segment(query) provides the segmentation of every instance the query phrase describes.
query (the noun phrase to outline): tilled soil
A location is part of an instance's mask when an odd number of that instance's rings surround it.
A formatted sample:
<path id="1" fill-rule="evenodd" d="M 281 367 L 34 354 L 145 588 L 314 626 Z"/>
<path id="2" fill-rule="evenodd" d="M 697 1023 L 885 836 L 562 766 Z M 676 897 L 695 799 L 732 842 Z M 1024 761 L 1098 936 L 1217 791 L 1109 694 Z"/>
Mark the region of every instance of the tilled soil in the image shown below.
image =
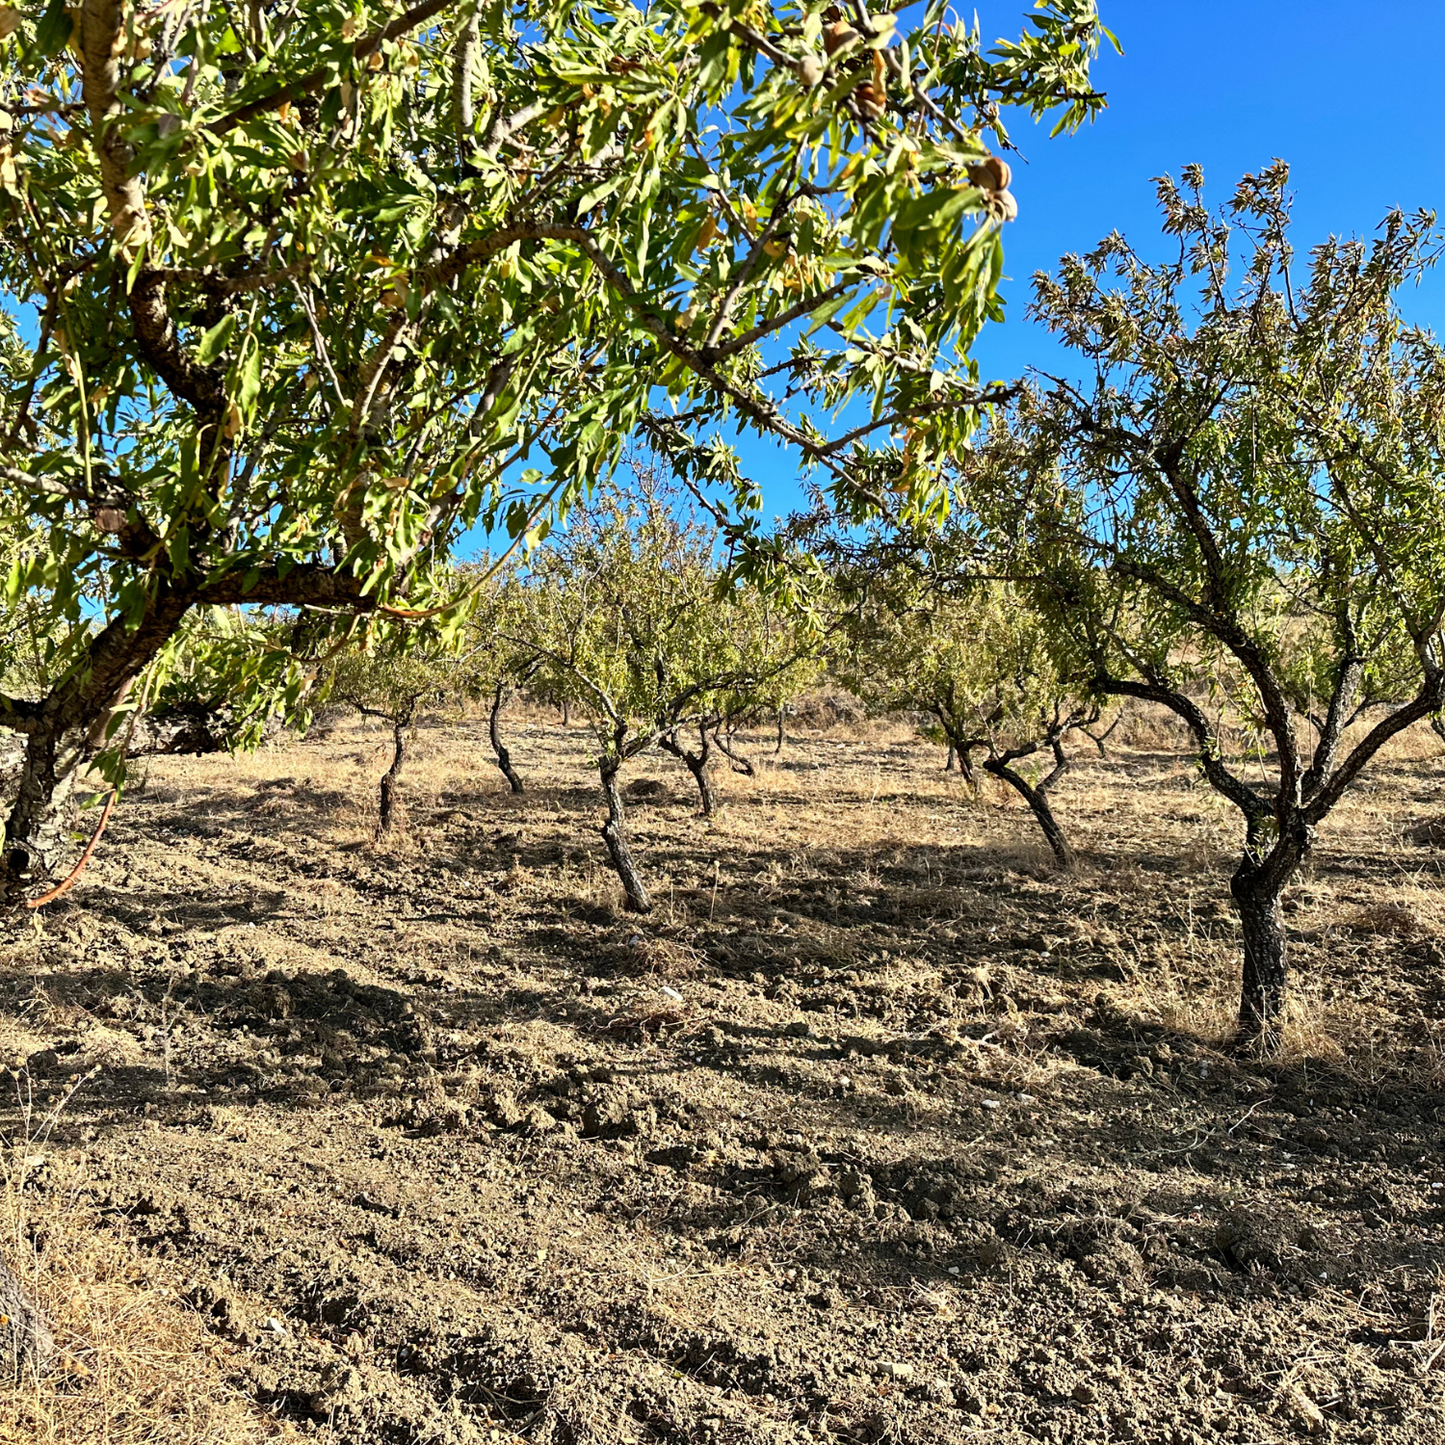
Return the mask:
<path id="1" fill-rule="evenodd" d="M 647 919 L 624 915 L 602 858 L 583 731 L 531 724 L 514 739 L 531 791 L 514 799 L 488 769 L 480 726 L 425 728 L 408 778 L 406 833 L 378 845 L 367 815 L 379 736 L 347 729 L 244 759 L 164 760 L 125 802 L 80 887 L 5 947 L 0 995 L 9 1046 L 41 1101 L 96 1069 L 63 1112 L 31 1185 L 37 1203 L 78 1199 L 166 1266 L 211 1330 L 242 1348 L 247 1387 L 265 1407 L 338 1445 L 488 1442 L 1026 1442 L 1435 1442 L 1445 1438 L 1440 1036 L 1443 975 L 1431 819 L 1442 795 L 1440 764 L 1403 758 L 1383 765 L 1357 808 L 1331 829 L 1289 905 L 1308 1002 L 1282 1062 L 1232 1058 L 1221 1041 L 1236 942 L 1227 896 L 1229 822 L 1178 756 L 1137 746 L 1079 766 L 1058 804 L 1087 861 L 1071 876 L 1047 867 L 1024 813 L 1000 795 L 973 803 L 923 744 L 821 736 L 794 741 L 753 780 L 728 776 L 720 819 L 699 820 L 685 772 L 645 759 L 653 797 L 633 809 L 632 837 L 659 901 Z"/>

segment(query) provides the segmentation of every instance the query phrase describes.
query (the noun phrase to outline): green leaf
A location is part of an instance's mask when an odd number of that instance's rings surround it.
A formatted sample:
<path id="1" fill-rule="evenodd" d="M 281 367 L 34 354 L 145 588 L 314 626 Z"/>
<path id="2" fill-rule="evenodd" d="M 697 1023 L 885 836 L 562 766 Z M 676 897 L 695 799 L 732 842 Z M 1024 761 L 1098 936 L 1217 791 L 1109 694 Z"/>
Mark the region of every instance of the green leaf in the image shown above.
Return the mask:
<path id="1" fill-rule="evenodd" d="M 615 193 L 630 177 L 624 172 L 612 176 L 584 192 L 577 202 L 575 209 L 577 217 L 583 216 L 603 200 Z"/>
<path id="2" fill-rule="evenodd" d="M 247 420 L 254 415 L 256 403 L 260 395 L 262 374 L 260 346 L 254 337 L 248 346 L 240 368 L 236 400 Z"/>
<path id="3" fill-rule="evenodd" d="M 72 16 L 64 0 L 50 0 L 36 28 L 34 46 L 41 55 L 48 58 L 59 54 L 69 42 L 73 26 Z"/>
<path id="4" fill-rule="evenodd" d="M 209 366 L 224 352 L 236 328 L 237 319 L 234 313 L 230 313 L 214 326 L 206 331 L 198 344 L 196 352 L 196 361 L 203 366 Z"/>

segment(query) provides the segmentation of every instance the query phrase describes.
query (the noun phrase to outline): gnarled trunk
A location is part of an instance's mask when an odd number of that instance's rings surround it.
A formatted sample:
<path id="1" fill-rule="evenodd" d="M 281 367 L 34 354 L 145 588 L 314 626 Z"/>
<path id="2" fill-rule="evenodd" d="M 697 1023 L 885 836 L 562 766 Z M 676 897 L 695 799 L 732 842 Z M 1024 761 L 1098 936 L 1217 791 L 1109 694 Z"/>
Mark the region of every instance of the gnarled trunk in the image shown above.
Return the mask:
<path id="1" fill-rule="evenodd" d="M 19 1279 L 4 1262 L 0 1259 L 0 1380 L 8 1386 L 35 1381 L 52 1362 L 55 1352 L 55 1341 L 48 1322 Z"/>
<path id="2" fill-rule="evenodd" d="M 47 881 L 62 866 L 69 851 L 68 812 L 78 769 L 103 742 L 107 723 L 130 687 L 177 631 L 191 606 L 208 604 L 375 605 L 358 597 L 358 580 L 335 569 L 303 563 L 283 575 L 267 571 L 258 582 L 253 574 L 239 572 L 208 585 L 187 586 L 158 581 L 147 597 L 138 619 L 129 608 L 90 637 L 81 660 L 39 703 L 0 697 L 0 724 L 23 734 L 26 743 L 16 798 L 6 818 L 4 855 L 0 860 L 0 903 L 16 907 L 34 885 Z"/>
<path id="3" fill-rule="evenodd" d="M 3 865 L 0 869 L 0 896 L 6 906 L 16 907 L 32 889 L 61 871 L 73 844 L 69 834 L 70 807 L 78 772 L 88 755 L 103 745 L 105 730 L 113 711 L 138 676 L 177 629 L 194 597 L 161 587 L 137 624 L 120 617 L 90 639 L 86 660 L 39 703 L 7 702 L 0 721 L 22 733 L 25 747 L 15 799 L 6 818 Z"/>
<path id="4" fill-rule="evenodd" d="M 712 750 L 706 722 L 699 723 L 700 746 L 697 752 L 690 751 L 681 744 L 677 730 L 661 736 L 658 741 L 659 746 L 683 762 L 693 777 L 700 795 L 700 814 L 705 817 L 712 817 L 716 808 L 716 799 L 708 769 Z"/>
<path id="5" fill-rule="evenodd" d="M 1240 918 L 1243 950 L 1241 992 L 1238 1018 L 1241 1041 L 1267 1056 L 1280 1048 L 1288 988 L 1287 941 L 1280 907 L 1284 890 L 1309 852 L 1311 833 L 1303 825 L 1294 828 L 1287 826 L 1266 855 L 1257 838 L 1251 837 L 1231 881 L 1231 893 Z"/>
<path id="6" fill-rule="evenodd" d="M 704 742 L 704 753 L 700 756 L 689 753 L 684 753 L 684 760 L 693 776 L 699 791 L 701 816 L 712 817 L 716 810 L 716 797 L 708 770 L 708 762 L 706 754 L 706 742 Z"/>
<path id="7" fill-rule="evenodd" d="M 5 901 L 14 907 L 36 886 L 58 873 L 71 849 L 70 826 L 71 802 L 89 728 L 64 732 L 43 720 L 27 737 L 17 795 L 5 823 L 4 885 Z"/>
<path id="8" fill-rule="evenodd" d="M 393 825 L 396 799 L 396 784 L 403 766 L 405 745 L 404 730 L 409 719 L 400 716 L 392 721 L 393 753 L 391 764 L 381 778 L 379 786 L 379 818 L 380 830 L 384 833 L 390 831 Z"/>
<path id="9" fill-rule="evenodd" d="M 1241 923 L 1243 947 L 1242 985 L 1238 1019 L 1242 1038 L 1267 1054 L 1279 1049 L 1288 982 L 1286 938 L 1280 911 L 1280 895 L 1242 889 L 1233 891 Z"/>
<path id="10" fill-rule="evenodd" d="M 625 831 L 625 809 L 618 781 L 619 764 L 605 758 L 598 768 L 607 810 L 607 819 L 600 829 L 613 865 L 623 886 L 627 911 L 646 913 L 651 911 L 652 901 L 633 860 Z"/>
<path id="11" fill-rule="evenodd" d="M 522 794 L 525 790 L 523 781 L 513 768 L 509 751 L 501 739 L 499 727 L 499 718 L 506 701 L 505 683 L 498 681 L 489 720 L 489 737 L 500 770 L 508 782 L 513 794 Z"/>
<path id="12" fill-rule="evenodd" d="M 986 771 L 1004 780 L 1025 799 L 1060 865 L 1067 868 L 1075 865 L 1076 855 L 1053 813 L 1047 795 L 1052 786 L 1070 765 L 1059 742 L 1054 742 L 1055 767 L 1038 785 L 1032 785 L 1009 765 L 1013 755 L 989 758 L 982 764 Z"/>
<path id="13" fill-rule="evenodd" d="M 1231 880 L 1231 893 L 1240 917 L 1243 949 L 1241 992 L 1238 1019 L 1241 1041 L 1266 1056 L 1280 1049 L 1288 986 L 1287 943 L 1280 907 L 1283 893 L 1313 845 L 1313 826 L 1298 809 L 1288 808 L 1275 833 L 1273 821 L 1260 811 L 1248 822 L 1245 852 Z"/>

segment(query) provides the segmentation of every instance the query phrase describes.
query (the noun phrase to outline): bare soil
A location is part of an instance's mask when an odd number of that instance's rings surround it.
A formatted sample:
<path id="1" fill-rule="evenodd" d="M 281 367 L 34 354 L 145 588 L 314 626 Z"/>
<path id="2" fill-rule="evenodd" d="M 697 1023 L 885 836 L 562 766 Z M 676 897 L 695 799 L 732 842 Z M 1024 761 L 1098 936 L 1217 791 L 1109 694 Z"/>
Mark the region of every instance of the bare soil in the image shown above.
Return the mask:
<path id="1" fill-rule="evenodd" d="M 509 730 L 529 791 L 514 799 L 489 762 L 483 723 L 424 726 L 401 786 L 408 817 L 399 837 L 375 841 L 373 786 L 385 765 L 382 735 L 349 726 L 240 759 L 161 760 L 125 802 L 78 889 L 11 934 L 0 958 L 0 1016 L 17 1086 L 0 1126 L 27 1157 L 28 1236 L 44 1272 L 47 1217 L 78 1208 L 165 1279 L 218 1345 L 217 1360 L 287 1432 L 346 1445 L 804 1441 L 1197 1445 L 1302 1439 L 1432 1445 L 1445 1437 L 1445 1159 L 1441 1159 L 1442 893 L 1445 769 L 1423 739 L 1384 761 L 1330 828 L 1288 904 L 1302 994 L 1285 1058 L 1265 1065 L 1231 1055 L 1226 1042 L 1238 943 L 1227 891 L 1234 823 L 1176 751 L 1148 735 L 1081 764 L 1059 789 L 1058 810 L 1086 859 L 1074 874 L 1053 871 L 1024 811 L 1000 792 L 975 800 L 905 728 L 793 737 L 779 759 L 757 738 L 758 778 L 720 777 L 725 810 L 709 825 L 680 766 L 649 757 L 632 773 L 660 783 L 631 813 L 633 845 L 660 902 L 648 918 L 626 915 L 604 860 L 586 733 L 533 719 Z M 95 1069 L 38 1143 L 44 1109 Z"/>

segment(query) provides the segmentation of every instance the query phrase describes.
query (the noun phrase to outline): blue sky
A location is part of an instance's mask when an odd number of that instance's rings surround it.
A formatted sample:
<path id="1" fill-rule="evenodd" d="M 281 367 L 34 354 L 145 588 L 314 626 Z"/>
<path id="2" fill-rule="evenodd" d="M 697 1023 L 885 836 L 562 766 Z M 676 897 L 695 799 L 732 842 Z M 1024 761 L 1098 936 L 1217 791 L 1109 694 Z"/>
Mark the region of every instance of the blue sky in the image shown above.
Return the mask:
<path id="1" fill-rule="evenodd" d="M 1267 4 L 1257 0 L 1100 0 L 1101 15 L 1123 44 L 1123 58 L 1105 51 L 1095 72 L 1110 105 L 1093 126 L 1074 136 L 1048 140 L 1048 126 L 1033 128 L 1025 119 L 1009 127 L 1028 163 L 1016 165 L 1013 186 L 1021 212 L 1006 234 L 1008 321 L 987 329 L 974 350 L 986 378 L 1012 378 L 1031 366 L 1064 366 L 1050 338 L 1023 318 L 1030 274 L 1118 229 L 1144 250 L 1159 236 L 1151 177 L 1199 161 L 1213 196 L 1223 200 L 1238 177 L 1279 157 L 1290 163 L 1296 200 L 1294 238 L 1301 251 L 1328 234 L 1368 234 L 1392 205 L 1445 209 L 1445 107 L 1438 71 L 1445 44 L 1445 7 L 1379 0 L 1367 5 L 1330 0 Z M 786 512 L 799 503 L 799 491 L 787 463 L 745 443 L 745 455 L 764 488 L 766 513 Z M 1444 272 L 1405 301 L 1411 318 L 1445 330 Z M 985 35 L 1016 34 L 1026 4 L 980 4 L 977 15 Z"/>

